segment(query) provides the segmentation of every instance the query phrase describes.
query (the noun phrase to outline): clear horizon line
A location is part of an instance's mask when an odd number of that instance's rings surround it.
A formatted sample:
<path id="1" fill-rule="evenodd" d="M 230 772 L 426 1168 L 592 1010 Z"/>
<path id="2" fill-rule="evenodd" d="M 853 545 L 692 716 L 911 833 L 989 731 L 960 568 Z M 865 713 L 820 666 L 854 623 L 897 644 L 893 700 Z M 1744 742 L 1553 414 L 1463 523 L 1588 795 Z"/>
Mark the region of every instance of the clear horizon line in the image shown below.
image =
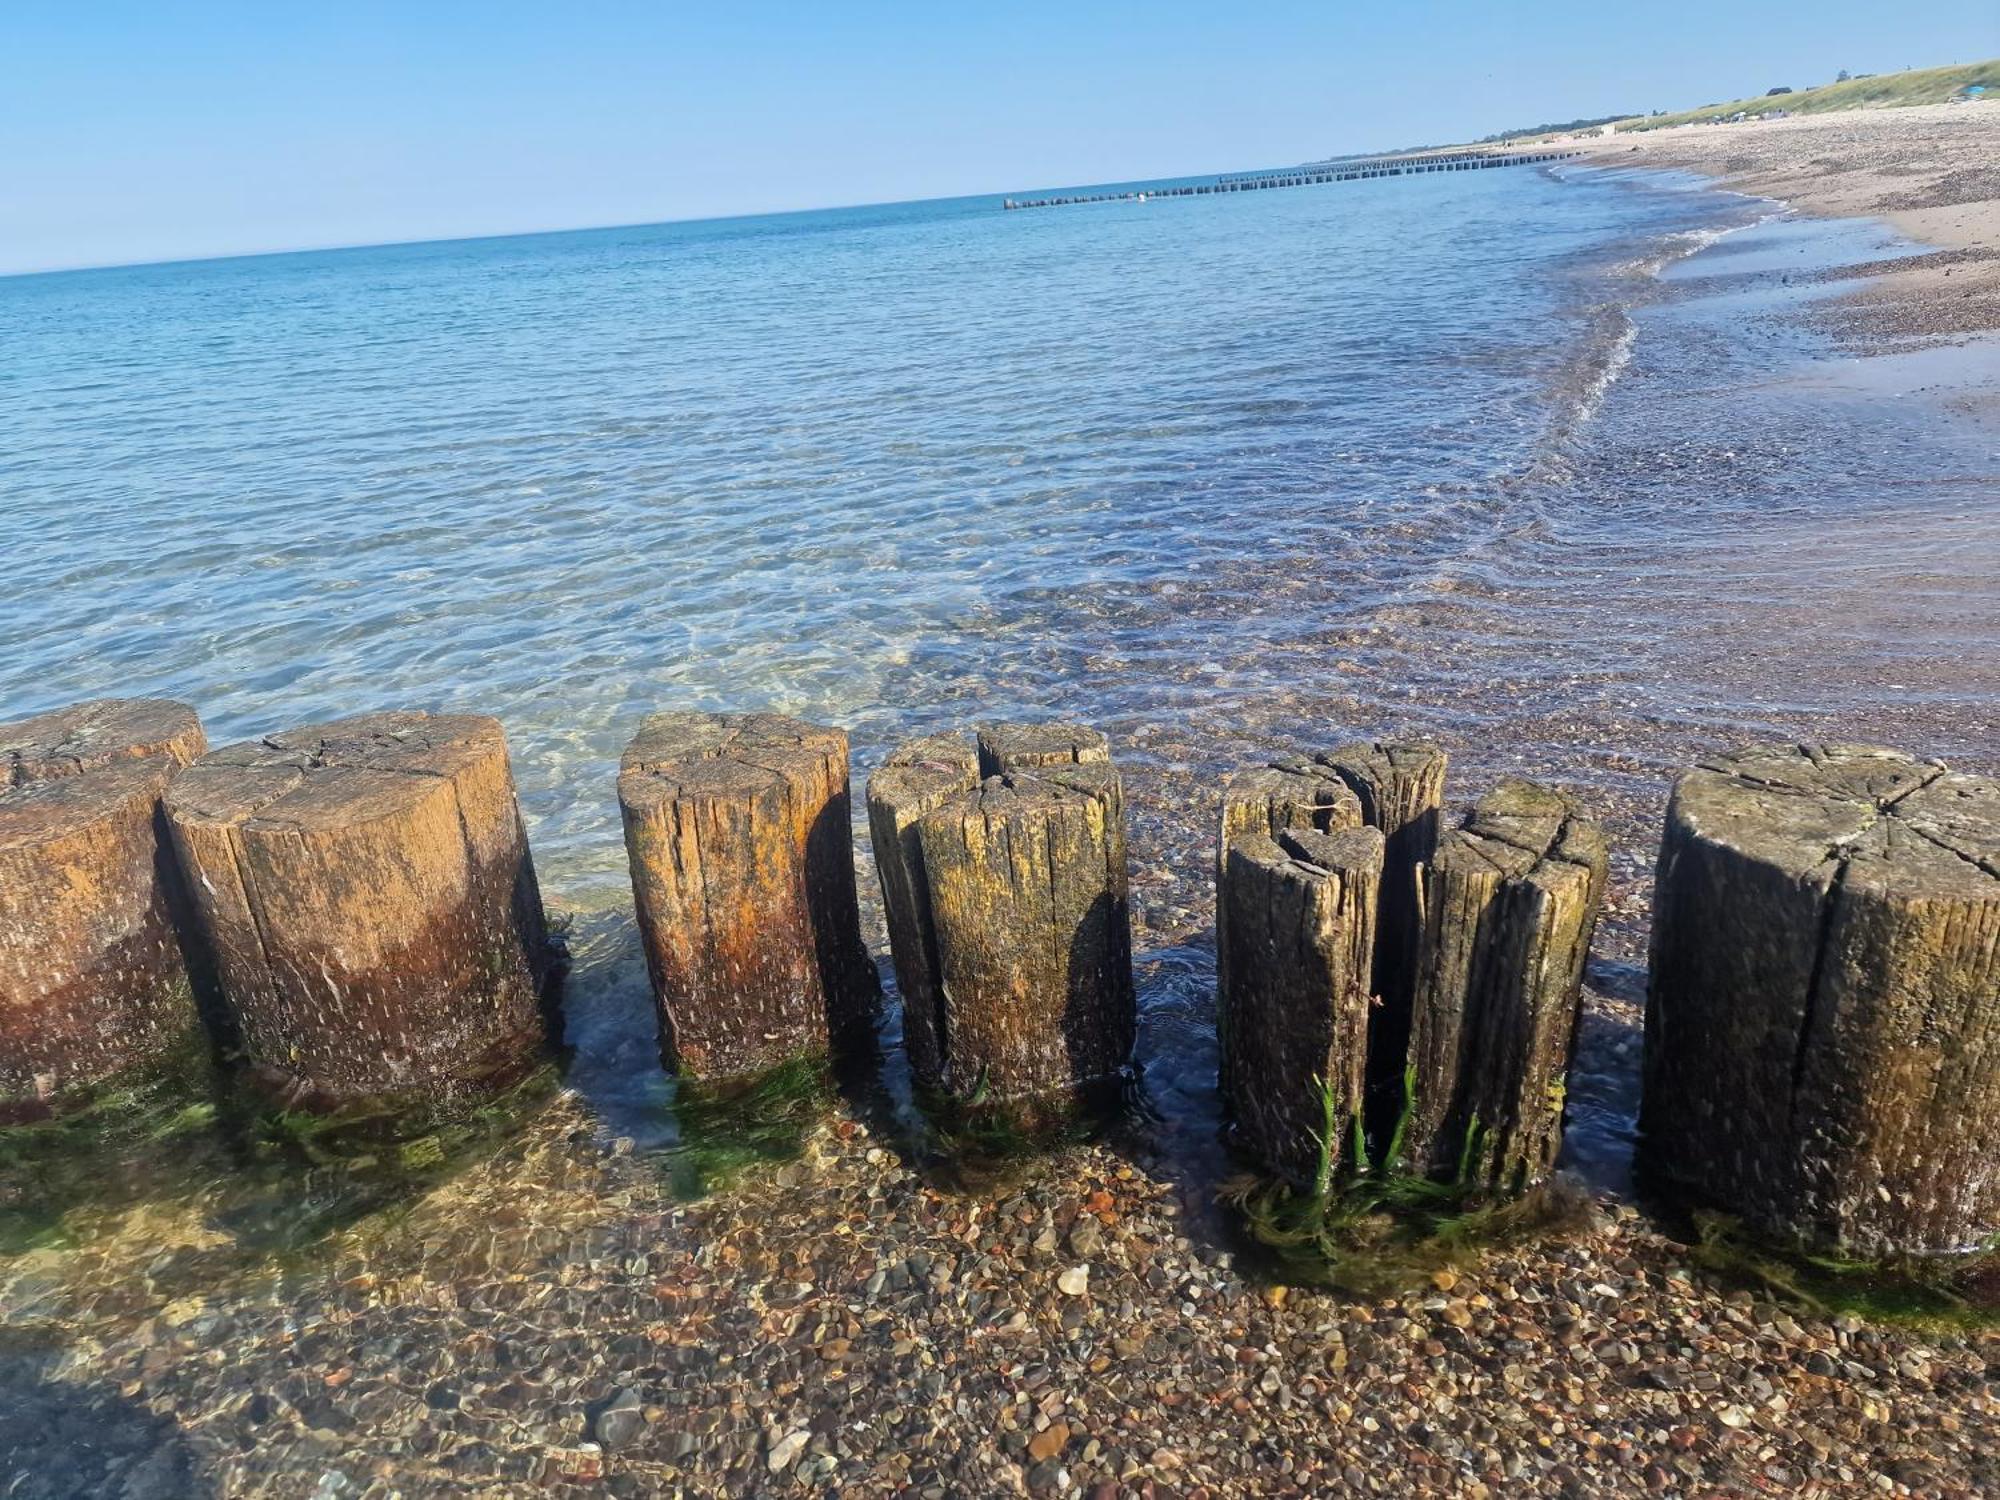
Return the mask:
<path id="1" fill-rule="evenodd" d="M 995 190 L 849 203 L 830 203 L 736 213 L 670 217 L 397 239 L 274 247 L 206 255 L 171 256 L 154 260 L 110 261 L 48 266 L 0 272 L 0 281 L 96 272 L 201 265 L 249 259 L 450 244 L 653 227 L 675 224 L 724 223 L 738 220 L 1006 196 L 1016 193 L 1057 193 L 1124 183 L 1165 181 L 1225 175 L 1255 168 L 1223 168 L 1166 175 L 1107 179 L 1028 189 Z M 1353 155 L 1394 155 L 1408 149 L 1452 149 L 1441 145 Z M 1337 159 L 1316 156 L 1313 161 Z"/>

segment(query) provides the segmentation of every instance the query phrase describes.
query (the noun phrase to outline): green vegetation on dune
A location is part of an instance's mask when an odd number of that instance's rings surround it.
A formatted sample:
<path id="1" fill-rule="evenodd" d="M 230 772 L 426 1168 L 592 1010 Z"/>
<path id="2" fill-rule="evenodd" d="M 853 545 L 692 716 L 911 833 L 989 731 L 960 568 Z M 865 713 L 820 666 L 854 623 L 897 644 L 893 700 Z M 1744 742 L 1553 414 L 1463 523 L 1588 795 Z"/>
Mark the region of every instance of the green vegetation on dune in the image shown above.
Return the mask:
<path id="1" fill-rule="evenodd" d="M 1859 109 L 1944 103 L 1973 85 L 2000 92 L 2000 59 L 1976 63 L 1855 78 L 1777 96 L 1761 95 L 1680 112 L 1633 119 L 1617 125 L 1618 131 L 1649 130 L 1724 119 L 1739 112 L 1756 113 L 1779 108 L 1793 114 L 1819 113 Z"/>

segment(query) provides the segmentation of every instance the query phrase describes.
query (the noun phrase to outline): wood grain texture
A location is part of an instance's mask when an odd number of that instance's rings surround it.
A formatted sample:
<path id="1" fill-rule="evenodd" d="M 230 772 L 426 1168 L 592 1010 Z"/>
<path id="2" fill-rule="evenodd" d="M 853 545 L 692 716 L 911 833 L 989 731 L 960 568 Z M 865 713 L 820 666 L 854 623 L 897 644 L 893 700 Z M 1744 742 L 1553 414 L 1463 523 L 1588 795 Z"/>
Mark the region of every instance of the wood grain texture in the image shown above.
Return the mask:
<path id="1" fill-rule="evenodd" d="M 166 699 L 100 699 L 75 704 L 39 716 L 0 725 L 0 789 L 98 769 L 118 760 L 165 756 L 175 769 L 188 765 L 206 751 L 206 737 L 193 707 Z"/>
<path id="2" fill-rule="evenodd" d="M 860 937 L 852 839 L 846 732 L 776 715 L 675 712 L 648 717 L 623 758 L 619 795 L 640 926 L 660 1015 L 663 1055 L 673 1070 L 710 1079 L 747 1077 L 802 1054 L 820 1054 L 868 1034 L 880 992 L 875 970 Z"/>
<path id="3" fill-rule="evenodd" d="M 882 892 L 892 957 L 903 1012 L 905 1044 L 917 1082 L 930 1090 L 944 1087 L 944 1058 L 949 1045 L 937 955 L 937 939 L 917 828 L 920 819 L 948 801 L 975 790 L 980 780 L 978 752 L 961 736 L 940 733 L 895 748 L 869 779 L 866 792 L 873 852 Z"/>
<path id="4" fill-rule="evenodd" d="M 544 1004 L 559 974 L 516 802 L 503 732 L 496 720 L 480 716 L 387 712 L 307 726 L 217 750 L 189 767 L 167 790 L 165 813 L 203 932 L 214 951 L 221 985 L 258 1082 L 294 1106 L 319 1109 L 373 1099 L 446 1100 L 509 1081 L 538 1058 L 545 1044 Z"/>
<path id="5" fill-rule="evenodd" d="M 1605 886 L 1608 850 L 1600 830 L 1565 795 L 1529 782 L 1509 779 L 1480 801 L 1463 826 L 1444 835 L 1423 873 L 1423 911 L 1410 1052 L 1416 1087 L 1406 1139 L 1409 1160 L 1419 1171 L 1464 1170 L 1478 1182 L 1518 1186 L 1538 1181 L 1552 1168 L 1561 1144 L 1566 1083 L 1581 1000 L 1581 981 Z"/>
<path id="6" fill-rule="evenodd" d="M 59 1108 L 93 1086 L 137 1074 L 162 1061 L 197 1030 L 198 1018 L 177 926 L 181 886 L 159 816 L 159 797 L 173 775 L 207 748 L 195 710 L 161 699 L 101 699 L 0 725 L 0 1118 L 32 1118 Z"/>
<path id="7" fill-rule="evenodd" d="M 1273 834 L 1253 827 L 1235 835 L 1228 847 L 1217 916 L 1232 980 L 1221 1028 L 1225 1101 L 1237 1145 L 1264 1169 L 1305 1187 L 1325 1187 L 1318 1174 L 1345 1158 L 1350 1127 L 1363 1107 L 1375 929 L 1384 841 L 1376 829 L 1347 827 L 1332 832 L 1285 827 Z M 1332 1100 L 1332 1137 L 1327 1139 L 1327 1096 Z"/>
<path id="8" fill-rule="evenodd" d="M 1129 1058 L 1136 1025 L 1121 785 L 1108 760 L 1071 760 L 988 777 L 978 787 L 943 802 L 917 819 L 917 842 L 934 925 L 943 1050 L 939 1071 L 941 1087 L 953 1097 L 1001 1103 L 1045 1100 L 1058 1115 L 1078 1089 L 1114 1078 Z"/>
<path id="9" fill-rule="evenodd" d="M 1236 1052 L 1228 1043 L 1227 1031 L 1233 1009 L 1231 1002 L 1232 970 L 1237 948 L 1229 938 L 1232 903 L 1223 897 L 1232 850 L 1243 838 L 1255 834 L 1274 839 L 1286 831 L 1331 832 L 1362 827 L 1365 822 L 1360 799 L 1336 768 L 1308 755 L 1281 757 L 1267 764 L 1235 773 L 1224 782 L 1217 843 L 1216 882 L 1217 1016 L 1221 1086 L 1226 1097 L 1231 1089 L 1229 1069 Z"/>
<path id="10" fill-rule="evenodd" d="M 1374 991 L 1377 1003 L 1371 1017 L 1369 1073 L 1372 1123 L 1379 1132 L 1389 1129 L 1402 1106 L 1402 1081 L 1407 1060 L 1422 924 L 1419 870 L 1430 860 L 1440 835 L 1447 756 L 1438 746 L 1413 741 L 1350 742 L 1319 758 L 1342 776 L 1360 801 L 1363 821 L 1384 833 L 1385 849 L 1375 954 Z"/>
<path id="11" fill-rule="evenodd" d="M 1866 1255 L 1960 1250 L 2000 1231 L 2000 839 L 2000 782 L 1870 746 L 1797 746 L 1747 751 L 1706 761 L 1676 781 L 1657 870 L 1641 1152 L 1647 1170 L 1691 1199 L 1722 1206 L 1765 1232 Z"/>

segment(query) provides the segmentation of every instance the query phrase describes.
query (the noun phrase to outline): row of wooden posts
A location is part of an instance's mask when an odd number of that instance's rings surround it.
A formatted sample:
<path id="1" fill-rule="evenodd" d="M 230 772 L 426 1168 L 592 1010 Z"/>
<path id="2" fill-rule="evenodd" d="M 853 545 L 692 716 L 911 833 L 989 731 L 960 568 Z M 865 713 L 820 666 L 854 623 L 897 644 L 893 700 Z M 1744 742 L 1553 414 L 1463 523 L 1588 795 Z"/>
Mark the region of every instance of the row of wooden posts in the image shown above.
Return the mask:
<path id="1" fill-rule="evenodd" d="M 1031 199 L 1004 198 L 1003 210 L 1015 210 L 1116 201 L 1133 201 L 1298 187 L 1363 180 L 1532 165 L 1564 160 L 1583 153 L 1581 151 L 1468 152 L 1319 164 L 1282 172 L 1229 175 L 1210 183 Z"/>
<path id="2" fill-rule="evenodd" d="M 50 1112 L 155 1062 L 209 1024 L 261 1085 L 296 1107 L 473 1096 L 517 1076 L 545 1054 L 562 964 L 547 929 L 499 723 L 481 716 L 386 712 L 295 729 L 210 752 L 193 709 L 163 700 L 99 700 L 0 728 L 0 1113 Z M 2000 782 L 1879 749 L 1785 747 L 1708 761 L 1677 780 L 1657 870 L 1641 1159 L 1657 1179 L 1775 1233 L 1866 1252 L 1947 1252 L 2000 1229 Z M 1523 780 L 1505 780 L 1447 827 L 1444 752 L 1425 744 L 1359 743 L 1275 760 L 1225 784 L 1216 862 L 1220 1080 L 1238 1146 L 1268 1170 L 1307 1186 L 1348 1165 L 1358 1142 L 1400 1139 L 1407 1168 L 1512 1188 L 1545 1175 L 1559 1150 L 1584 967 L 1607 878 L 1604 835 L 1567 796 Z M 1101 733 L 1061 722 L 931 736 L 894 749 L 867 783 L 868 814 L 913 1073 L 927 1093 L 1039 1129 L 1120 1080 L 1136 1033 L 1121 781 Z M 617 777 L 639 922 L 669 1067 L 697 1078 L 738 1079 L 872 1032 L 880 986 L 859 925 L 845 732 L 769 714 L 660 713 L 643 722 Z"/>

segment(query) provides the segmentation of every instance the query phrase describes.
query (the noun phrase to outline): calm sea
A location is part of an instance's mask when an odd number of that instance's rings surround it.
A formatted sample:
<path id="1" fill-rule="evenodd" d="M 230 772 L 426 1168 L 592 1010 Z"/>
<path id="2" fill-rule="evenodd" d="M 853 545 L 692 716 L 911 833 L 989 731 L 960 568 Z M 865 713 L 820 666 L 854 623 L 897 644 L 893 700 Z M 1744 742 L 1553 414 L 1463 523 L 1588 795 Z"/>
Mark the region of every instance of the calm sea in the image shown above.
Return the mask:
<path id="1" fill-rule="evenodd" d="M 1884 382 L 1842 382 L 1840 352 L 1796 316 L 1829 290 L 1819 271 L 1897 250 L 1878 227 L 1812 224 L 1672 178 L 1566 169 L 1474 172 L 1218 197 L 1003 213 L 997 198 L 0 279 L 0 718 L 101 694 L 168 694 L 197 704 L 218 743 L 336 714 L 401 705 L 492 712 L 506 723 L 544 888 L 583 915 L 572 1021 L 600 1089 L 658 1076 L 635 965 L 612 778 L 639 717 L 657 707 L 774 708 L 849 726 L 861 771 L 898 737 L 992 715 L 1071 713 L 1107 727 L 1130 777 L 1135 885 L 1153 1014 L 1181 1048 L 1184 1103 L 1206 1090 L 1206 844 L 1219 774 L 1272 748 L 1382 731 L 1433 733 L 1453 751 L 1461 796 L 1498 770 L 1533 769 L 1597 797 L 1621 838 L 1610 942 L 1643 882 L 1656 805 L 1671 767 L 1722 739 L 1772 733 L 1886 738 L 1921 752 L 1993 754 L 1993 441 Z"/>

